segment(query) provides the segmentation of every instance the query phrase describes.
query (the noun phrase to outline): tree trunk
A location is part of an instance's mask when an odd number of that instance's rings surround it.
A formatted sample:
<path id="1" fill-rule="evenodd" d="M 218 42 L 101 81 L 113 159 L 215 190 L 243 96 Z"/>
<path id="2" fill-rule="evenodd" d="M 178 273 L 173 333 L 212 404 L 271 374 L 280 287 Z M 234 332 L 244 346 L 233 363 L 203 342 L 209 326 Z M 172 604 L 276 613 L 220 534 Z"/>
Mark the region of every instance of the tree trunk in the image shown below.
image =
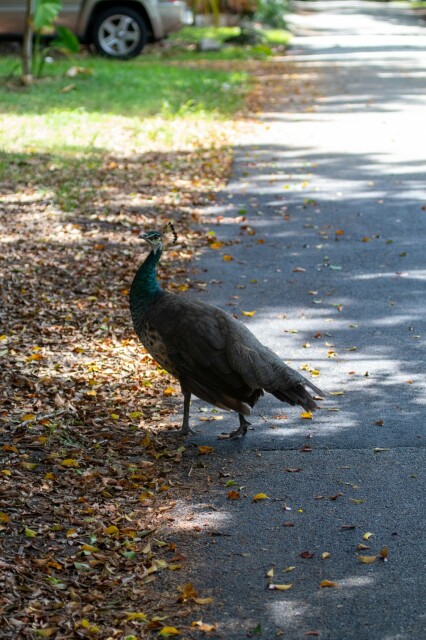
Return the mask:
<path id="1" fill-rule="evenodd" d="M 31 21 L 34 11 L 34 0 L 26 0 L 25 27 L 22 54 L 22 82 L 25 84 L 29 84 L 33 81 L 32 74 L 33 46 L 33 31 Z"/>

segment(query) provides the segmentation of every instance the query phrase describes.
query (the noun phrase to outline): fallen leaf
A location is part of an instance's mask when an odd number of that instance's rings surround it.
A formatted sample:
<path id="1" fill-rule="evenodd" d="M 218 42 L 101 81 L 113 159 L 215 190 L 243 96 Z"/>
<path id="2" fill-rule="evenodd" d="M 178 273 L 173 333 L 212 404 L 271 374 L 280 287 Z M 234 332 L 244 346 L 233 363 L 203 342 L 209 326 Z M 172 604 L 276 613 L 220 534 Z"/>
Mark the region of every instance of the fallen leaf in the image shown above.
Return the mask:
<path id="1" fill-rule="evenodd" d="M 209 246 L 212 249 L 219 249 L 223 247 L 224 243 L 219 241 L 215 241 L 217 242 L 210 243 Z"/>
<path id="2" fill-rule="evenodd" d="M 266 572 L 266 576 L 270 578 L 274 577 L 274 569 L 273 567 Z"/>
<path id="3" fill-rule="evenodd" d="M 331 557 L 331 556 L 330 552 L 323 552 L 321 556 L 322 559 L 327 559 Z"/>
<path id="4" fill-rule="evenodd" d="M 158 635 L 161 637 L 169 637 L 174 636 L 181 635 L 181 632 L 175 627 L 170 626 L 166 626 L 161 629 L 161 630 Z"/>
<path id="5" fill-rule="evenodd" d="M 284 567 L 283 572 L 288 573 L 286 572 L 290 572 L 296 569 L 296 567 L 294 566 L 289 566 L 285 568 Z"/>
<path id="6" fill-rule="evenodd" d="M 194 587 L 192 583 L 186 583 L 186 584 L 180 587 L 178 587 L 178 592 L 179 590 L 180 594 L 178 598 L 178 602 L 183 603 L 189 600 L 193 600 L 194 598 L 198 597 L 198 593 Z"/>
<path id="7" fill-rule="evenodd" d="M 208 633 L 217 629 L 217 624 L 211 624 L 203 623 L 201 619 L 200 621 L 193 621 L 191 624 L 192 627 L 197 627 L 199 630 L 203 632 Z"/>
<path id="8" fill-rule="evenodd" d="M 256 313 L 255 309 L 254 311 L 242 311 L 242 314 L 247 317 L 251 317 L 255 315 Z"/>
<path id="9" fill-rule="evenodd" d="M 167 386 L 163 391 L 163 395 L 167 397 L 173 396 L 176 395 L 176 391 L 173 387 Z"/>
<path id="10" fill-rule="evenodd" d="M 320 583 L 320 587 L 323 588 L 333 588 L 338 586 L 338 584 L 336 582 L 328 580 L 324 580 Z"/>
<path id="11" fill-rule="evenodd" d="M 200 455 L 205 455 L 213 453 L 214 449 L 214 447 L 206 445 L 202 445 L 197 447 Z"/>
<path id="12" fill-rule="evenodd" d="M 237 500 L 241 498 L 240 494 L 239 492 L 235 490 L 232 490 L 228 492 L 227 497 L 228 500 Z"/>
<path id="13" fill-rule="evenodd" d="M 295 473 L 303 471 L 303 469 L 301 468 L 285 468 L 285 471 L 291 473 Z"/>
<path id="14" fill-rule="evenodd" d="M 300 553 L 300 557 L 304 559 L 310 559 L 314 557 L 315 553 L 312 553 L 308 551 L 305 551 Z"/>
<path id="15" fill-rule="evenodd" d="M 268 588 L 271 590 L 287 591 L 287 590 L 291 589 L 293 585 L 292 583 L 287 583 L 289 584 L 270 584 Z"/>
<path id="16" fill-rule="evenodd" d="M 210 604 L 213 602 L 213 598 L 212 597 L 208 597 L 204 598 L 194 597 L 193 600 L 196 603 L 200 605 Z"/>
<path id="17" fill-rule="evenodd" d="M 292 269 L 293 272 L 302 273 L 302 272 L 306 272 L 306 269 L 301 267 L 296 267 Z"/>
<path id="18" fill-rule="evenodd" d="M 75 468 L 79 467 L 79 463 L 74 459 L 65 459 L 60 462 L 60 465 L 64 467 L 71 468 Z"/>
<path id="19" fill-rule="evenodd" d="M 22 422 L 28 422 L 33 421 L 36 419 L 36 415 L 32 413 L 27 413 L 23 415 L 21 419 Z"/>
<path id="20" fill-rule="evenodd" d="M 313 419 L 313 415 L 312 412 L 308 411 L 305 411 L 301 413 L 299 417 L 303 419 Z"/>
<path id="21" fill-rule="evenodd" d="M 114 525 L 111 525 L 107 527 L 104 532 L 106 536 L 111 537 L 118 537 L 119 533 L 119 531 L 118 527 Z"/>
<path id="22" fill-rule="evenodd" d="M 148 621 L 148 617 L 145 613 L 137 612 L 126 612 L 127 620 L 128 621 L 133 621 L 135 620 L 140 621 L 144 621 L 142 622 Z"/>
<path id="23" fill-rule="evenodd" d="M 379 555 L 382 560 L 386 561 L 388 557 L 388 549 L 385 545 L 380 551 Z"/>
<path id="24" fill-rule="evenodd" d="M 10 522 L 10 518 L 6 513 L 2 512 L 0 512 L 0 523 L 5 524 Z"/>
<path id="25" fill-rule="evenodd" d="M 361 543 L 360 542 L 357 546 L 357 550 L 366 550 L 370 548 L 369 546 Z"/>
<path id="26" fill-rule="evenodd" d="M 226 261 L 232 261 L 235 259 L 229 254 L 224 254 L 223 256 L 223 260 Z"/>
<path id="27" fill-rule="evenodd" d="M 375 534 L 371 532 L 367 532 L 365 533 L 364 533 L 362 537 L 363 537 L 364 540 L 370 540 L 368 539 L 374 535 Z"/>
<path id="28" fill-rule="evenodd" d="M 360 562 L 366 564 L 370 564 L 375 562 L 377 560 L 377 556 L 358 556 L 359 563 Z"/>
<path id="29" fill-rule="evenodd" d="M 376 453 L 388 451 L 390 451 L 390 448 L 385 448 L 377 447 L 373 449 L 373 452 Z"/>
<path id="30" fill-rule="evenodd" d="M 37 532 L 27 527 L 25 527 L 24 530 L 25 536 L 29 538 L 33 538 L 37 536 L 38 535 Z"/>
<path id="31" fill-rule="evenodd" d="M 263 493 L 259 493 L 254 496 L 253 497 L 253 502 L 261 501 L 262 500 L 269 499 L 269 497 L 267 494 Z"/>

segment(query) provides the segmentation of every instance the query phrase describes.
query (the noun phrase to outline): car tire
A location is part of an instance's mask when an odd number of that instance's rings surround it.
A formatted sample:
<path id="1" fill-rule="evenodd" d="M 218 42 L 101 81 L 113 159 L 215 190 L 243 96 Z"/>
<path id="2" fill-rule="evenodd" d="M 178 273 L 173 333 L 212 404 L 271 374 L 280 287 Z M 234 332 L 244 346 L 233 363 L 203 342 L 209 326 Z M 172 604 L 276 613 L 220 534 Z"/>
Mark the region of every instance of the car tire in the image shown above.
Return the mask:
<path id="1" fill-rule="evenodd" d="M 140 54 L 148 40 L 148 32 L 146 23 L 139 13 L 129 8 L 116 6 L 105 10 L 95 17 L 92 30 L 94 46 L 99 54 L 116 59 L 128 59 L 136 56 Z"/>

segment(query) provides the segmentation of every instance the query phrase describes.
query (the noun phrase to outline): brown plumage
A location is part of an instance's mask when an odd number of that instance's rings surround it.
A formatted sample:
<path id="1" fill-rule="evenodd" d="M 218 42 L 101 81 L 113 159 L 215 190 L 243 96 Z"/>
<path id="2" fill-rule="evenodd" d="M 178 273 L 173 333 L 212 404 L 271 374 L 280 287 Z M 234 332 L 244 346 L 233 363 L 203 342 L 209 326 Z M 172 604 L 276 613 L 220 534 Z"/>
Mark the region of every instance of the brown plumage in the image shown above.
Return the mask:
<path id="1" fill-rule="evenodd" d="M 189 406 L 191 394 L 218 407 L 236 411 L 240 418 L 240 427 L 229 436 L 245 435 L 249 423 L 245 418 L 261 396 L 267 391 L 283 402 L 293 405 L 298 404 L 308 411 L 313 411 L 318 407 L 306 387 L 321 395 L 321 390 L 299 373 L 288 366 L 271 350 L 260 342 L 246 326 L 219 308 L 202 302 L 188 300 L 184 296 L 165 292 L 158 287 L 155 275 L 156 265 L 161 255 L 161 233 L 156 231 L 141 235 L 151 247 L 151 253 L 139 269 L 132 284 L 130 299 L 131 312 L 135 330 L 141 341 L 157 362 L 179 380 L 184 397 L 184 416 L 181 433 L 189 433 Z"/>

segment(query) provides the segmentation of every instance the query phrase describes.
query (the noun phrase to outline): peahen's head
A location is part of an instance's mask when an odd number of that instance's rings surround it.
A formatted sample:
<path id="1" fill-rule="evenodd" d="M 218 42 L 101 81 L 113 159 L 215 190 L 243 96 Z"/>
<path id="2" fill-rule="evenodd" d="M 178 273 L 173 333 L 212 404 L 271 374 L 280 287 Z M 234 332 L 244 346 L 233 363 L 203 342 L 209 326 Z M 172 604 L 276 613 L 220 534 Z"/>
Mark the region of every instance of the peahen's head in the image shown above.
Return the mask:
<path id="1" fill-rule="evenodd" d="M 139 237 L 146 241 L 149 245 L 151 249 L 154 253 L 162 249 L 162 232 L 156 230 L 154 231 L 150 231 L 143 233 L 141 233 Z M 177 236 L 174 225 L 173 223 L 169 221 L 166 226 L 165 231 L 169 229 L 173 235 L 173 244 L 176 244 L 177 240 Z"/>
<path id="2" fill-rule="evenodd" d="M 139 237 L 146 241 L 150 247 L 155 254 L 157 251 L 162 249 L 162 233 L 159 231 L 147 231 L 149 232 L 142 233 Z"/>

